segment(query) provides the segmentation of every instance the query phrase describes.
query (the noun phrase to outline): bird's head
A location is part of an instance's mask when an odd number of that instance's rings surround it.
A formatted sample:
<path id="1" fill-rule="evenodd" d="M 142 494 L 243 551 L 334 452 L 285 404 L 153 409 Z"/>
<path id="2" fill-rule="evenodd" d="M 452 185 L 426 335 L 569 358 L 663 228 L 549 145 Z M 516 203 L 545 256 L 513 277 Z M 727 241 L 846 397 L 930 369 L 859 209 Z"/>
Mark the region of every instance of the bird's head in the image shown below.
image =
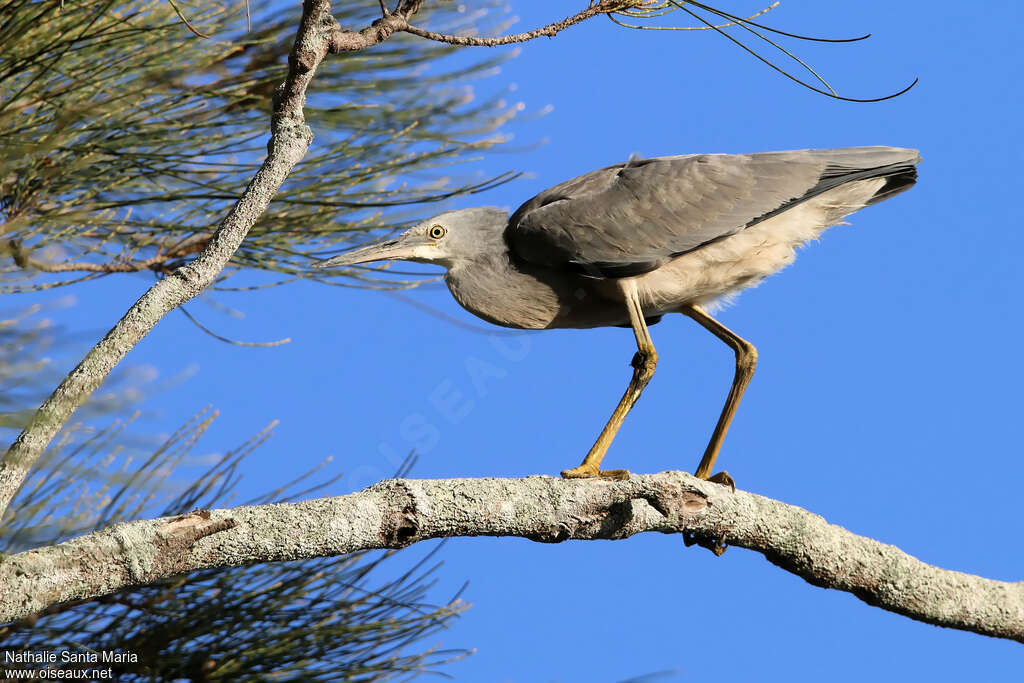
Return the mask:
<path id="1" fill-rule="evenodd" d="M 402 260 L 441 265 L 448 268 L 463 260 L 494 252 L 497 248 L 504 249 L 503 232 L 508 220 L 508 213 L 496 208 L 485 207 L 445 212 L 418 224 L 393 238 L 350 251 L 314 264 L 315 268 L 333 268 L 384 260 Z"/>

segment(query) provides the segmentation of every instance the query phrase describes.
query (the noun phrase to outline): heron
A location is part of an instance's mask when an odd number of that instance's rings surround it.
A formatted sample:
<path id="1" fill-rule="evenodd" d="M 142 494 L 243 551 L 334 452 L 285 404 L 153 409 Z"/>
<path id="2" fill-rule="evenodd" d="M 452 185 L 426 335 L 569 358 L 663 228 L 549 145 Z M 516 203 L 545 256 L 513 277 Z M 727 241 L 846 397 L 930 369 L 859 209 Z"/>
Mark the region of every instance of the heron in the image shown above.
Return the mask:
<path id="1" fill-rule="evenodd" d="M 540 192 L 511 213 L 492 207 L 447 211 L 416 225 L 395 237 L 314 263 L 318 268 L 339 268 L 383 260 L 400 260 L 439 265 L 446 269 L 445 282 L 458 304 L 489 323 L 516 329 L 631 327 L 638 347 L 631 361 L 633 371 L 627 389 L 581 464 L 561 472 L 563 478 L 627 478 L 626 469 L 601 470 L 601 463 L 618 430 L 654 374 L 658 356 L 648 328 L 673 311 L 689 317 L 733 349 L 736 365 L 728 396 L 694 476 L 736 487 L 728 472 L 712 473 L 723 442 L 758 360 L 756 347 L 711 316 L 710 306 L 756 284 L 793 262 L 796 249 L 858 210 L 904 192 L 916 182 L 917 150 L 882 146 L 800 150 L 733 155 L 707 154 L 638 158 L 592 171 Z"/>

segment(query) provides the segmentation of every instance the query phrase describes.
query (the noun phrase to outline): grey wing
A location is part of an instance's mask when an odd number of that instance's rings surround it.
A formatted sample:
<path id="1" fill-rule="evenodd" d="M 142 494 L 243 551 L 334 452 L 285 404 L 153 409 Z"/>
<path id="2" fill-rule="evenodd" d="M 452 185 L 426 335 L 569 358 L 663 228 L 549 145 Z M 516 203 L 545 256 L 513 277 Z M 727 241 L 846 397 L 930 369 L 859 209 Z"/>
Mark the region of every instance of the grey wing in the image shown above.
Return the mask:
<path id="1" fill-rule="evenodd" d="M 541 266 L 567 268 L 596 277 L 625 277 L 651 271 L 674 257 L 735 233 L 844 183 L 883 176 L 888 179 L 869 204 L 911 187 L 916 177 L 914 165 L 921 160 L 916 150 L 886 147 L 860 147 L 828 150 L 807 150 L 739 155 L 689 155 L 632 161 L 591 172 L 542 192 L 521 206 L 511 217 L 505 234 L 509 247 L 520 259 Z"/>

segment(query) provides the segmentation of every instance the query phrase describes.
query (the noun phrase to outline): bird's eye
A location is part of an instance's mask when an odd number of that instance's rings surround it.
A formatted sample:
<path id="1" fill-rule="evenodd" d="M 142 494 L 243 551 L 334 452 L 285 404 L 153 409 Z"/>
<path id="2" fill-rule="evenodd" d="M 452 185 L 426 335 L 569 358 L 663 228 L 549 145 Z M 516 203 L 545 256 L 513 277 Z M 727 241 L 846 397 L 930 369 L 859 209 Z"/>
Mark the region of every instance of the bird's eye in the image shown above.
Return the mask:
<path id="1" fill-rule="evenodd" d="M 446 230 L 443 226 L 439 225 L 434 225 L 429 228 L 427 235 L 431 238 L 437 240 L 443 238 L 446 234 Z"/>

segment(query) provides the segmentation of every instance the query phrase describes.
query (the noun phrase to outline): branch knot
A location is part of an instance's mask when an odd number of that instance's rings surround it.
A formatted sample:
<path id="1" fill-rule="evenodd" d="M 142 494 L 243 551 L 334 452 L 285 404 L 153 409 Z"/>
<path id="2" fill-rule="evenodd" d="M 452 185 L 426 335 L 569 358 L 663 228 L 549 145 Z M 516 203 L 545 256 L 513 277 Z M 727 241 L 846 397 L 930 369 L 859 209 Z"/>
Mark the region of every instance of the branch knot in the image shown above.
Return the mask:
<path id="1" fill-rule="evenodd" d="M 379 534 L 385 548 L 400 548 L 410 545 L 418 540 L 419 527 L 418 512 L 415 496 L 409 485 L 401 479 L 397 479 L 387 482 L 388 488 L 386 495 L 390 499 L 388 507 L 389 512 L 382 520 Z"/>
<path id="2" fill-rule="evenodd" d="M 392 14 L 380 18 L 376 20 L 370 25 L 376 29 L 376 36 L 378 41 L 383 41 L 387 39 L 396 31 L 402 30 L 408 26 L 406 19 L 402 16 Z"/>

